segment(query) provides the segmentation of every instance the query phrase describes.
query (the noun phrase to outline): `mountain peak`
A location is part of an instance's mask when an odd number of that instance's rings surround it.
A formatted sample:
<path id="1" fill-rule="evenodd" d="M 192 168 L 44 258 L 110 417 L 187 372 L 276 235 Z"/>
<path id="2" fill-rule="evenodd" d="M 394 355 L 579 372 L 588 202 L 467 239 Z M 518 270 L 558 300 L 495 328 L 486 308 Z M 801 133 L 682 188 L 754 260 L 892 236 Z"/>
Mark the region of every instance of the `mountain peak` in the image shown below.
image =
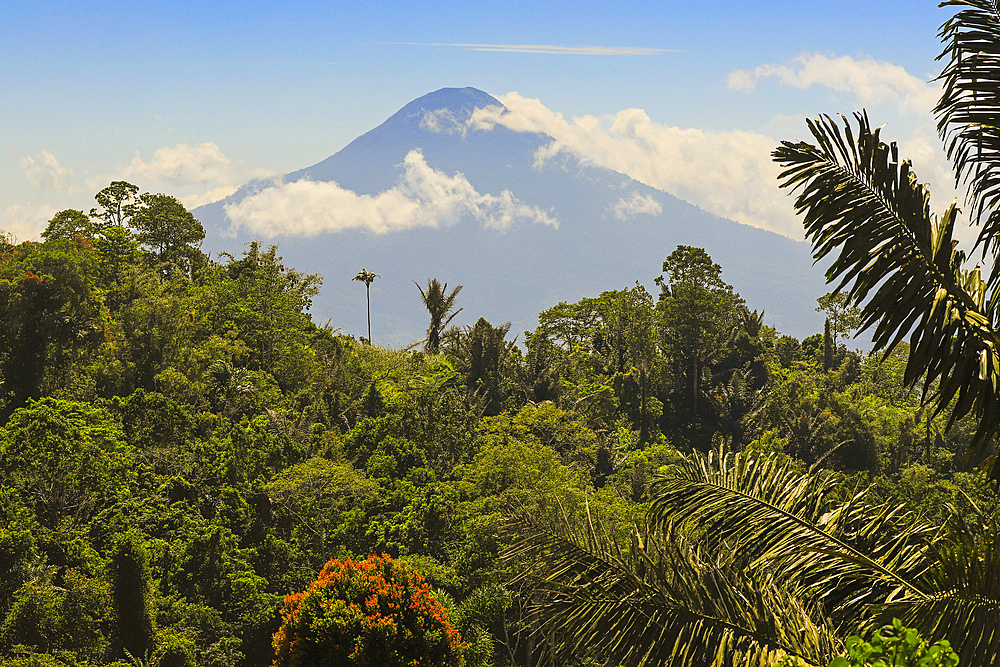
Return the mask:
<path id="1" fill-rule="evenodd" d="M 475 110 L 490 107 L 506 108 L 498 99 L 474 87 L 459 88 L 443 88 L 420 97 L 407 104 L 377 127 L 354 140 L 338 153 L 310 167 L 286 175 L 286 180 L 295 181 L 304 178 L 321 181 L 334 180 L 353 191 L 374 194 L 392 186 L 399 173 L 398 167 L 409 150 L 416 148 L 428 150 L 435 143 L 451 144 L 454 138 L 465 136 L 471 116 Z M 351 163 L 350 173 L 341 173 L 333 166 L 337 161 Z M 457 146 L 459 154 L 464 154 L 467 149 L 461 142 Z"/>
<path id="2" fill-rule="evenodd" d="M 443 88 L 420 97 L 405 105 L 395 116 L 406 117 L 441 110 L 447 110 L 454 115 L 466 116 L 476 109 L 493 106 L 503 107 L 502 103 L 491 95 L 473 87 L 466 87 L 462 88 Z"/>

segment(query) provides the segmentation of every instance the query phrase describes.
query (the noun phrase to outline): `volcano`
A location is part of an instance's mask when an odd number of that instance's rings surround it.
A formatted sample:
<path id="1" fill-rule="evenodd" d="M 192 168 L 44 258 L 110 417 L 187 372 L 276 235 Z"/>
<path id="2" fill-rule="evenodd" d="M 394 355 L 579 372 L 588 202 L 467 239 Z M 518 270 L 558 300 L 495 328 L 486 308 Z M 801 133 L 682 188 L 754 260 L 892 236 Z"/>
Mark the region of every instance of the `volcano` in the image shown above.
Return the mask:
<path id="1" fill-rule="evenodd" d="M 192 211 L 206 227 L 205 250 L 237 253 L 243 243 L 255 238 L 265 245 L 276 243 L 287 265 L 324 276 L 323 290 L 313 303 L 313 317 L 345 332 L 362 336 L 366 330 L 365 289 L 351 279 L 364 267 L 381 276 L 371 286 L 372 335 L 375 343 L 402 346 L 422 338 L 428 321 L 416 286 L 432 278 L 464 287 L 456 304 L 464 308 L 454 324 L 467 324 L 482 316 L 495 325 L 509 320 L 515 333 L 535 328 L 539 312 L 556 304 L 642 283 L 652 290 L 664 259 L 679 245 L 703 247 L 723 269 L 723 278 L 742 295 L 751 309 L 765 310 L 765 323 L 799 338 L 822 330 L 822 320 L 815 310 L 816 298 L 828 290 L 821 270 L 814 266 L 806 243 L 719 217 L 613 170 L 598 167 L 556 148 L 552 136 L 480 121 L 483 115 L 508 113 L 497 99 L 475 88 L 448 88 L 420 97 L 325 160 L 276 180 L 249 182 L 227 198 Z"/>

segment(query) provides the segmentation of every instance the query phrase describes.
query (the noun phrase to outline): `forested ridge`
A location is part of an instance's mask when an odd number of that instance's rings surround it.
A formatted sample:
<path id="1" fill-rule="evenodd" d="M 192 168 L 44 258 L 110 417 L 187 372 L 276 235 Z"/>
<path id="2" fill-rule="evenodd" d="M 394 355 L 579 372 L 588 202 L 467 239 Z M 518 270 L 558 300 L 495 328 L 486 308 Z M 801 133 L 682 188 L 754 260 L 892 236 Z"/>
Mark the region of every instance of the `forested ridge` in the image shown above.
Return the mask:
<path id="1" fill-rule="evenodd" d="M 848 349 L 861 315 L 841 294 L 820 299 L 828 328 L 801 341 L 780 333 L 724 282 L 722 268 L 698 247 L 664 248 L 663 267 L 647 267 L 658 291 L 625 285 L 539 313 L 537 329 L 517 335 L 503 322 L 448 326 L 462 296 L 446 276 L 412 276 L 430 321 L 427 338 L 410 349 L 384 349 L 309 316 L 322 279 L 283 265 L 278 248 L 252 243 L 213 260 L 198 248 L 205 231 L 176 199 L 117 181 L 96 195 L 96 209 L 58 212 L 39 242 L 0 242 L 0 650 L 3 665 L 271 665 L 284 596 L 307 588 L 327 561 L 387 554 L 426 576 L 462 637 L 465 665 L 598 664 L 621 648 L 607 642 L 592 649 L 559 639 L 570 626 L 548 627 L 532 607 L 547 599 L 538 579 L 523 575 L 541 561 L 558 568 L 556 548 L 538 535 L 598 534 L 634 555 L 650 547 L 664 491 L 653 479 L 681 479 L 702 462 L 764 461 L 800 479 L 821 479 L 825 502 L 846 501 L 865 489 L 866 502 L 897 508 L 898 526 L 988 523 L 996 518 L 997 496 L 976 469 L 988 452 L 967 455 L 975 424 L 923 405 L 924 383 L 904 383 L 906 343 L 881 356 Z M 805 658 L 840 649 L 833 638 L 828 648 L 783 644 L 784 652 Z M 832 627 L 853 632 L 862 629 L 831 600 Z M 378 277 L 373 266 L 356 278 L 367 288 Z M 352 282 L 323 289 L 362 289 Z"/>

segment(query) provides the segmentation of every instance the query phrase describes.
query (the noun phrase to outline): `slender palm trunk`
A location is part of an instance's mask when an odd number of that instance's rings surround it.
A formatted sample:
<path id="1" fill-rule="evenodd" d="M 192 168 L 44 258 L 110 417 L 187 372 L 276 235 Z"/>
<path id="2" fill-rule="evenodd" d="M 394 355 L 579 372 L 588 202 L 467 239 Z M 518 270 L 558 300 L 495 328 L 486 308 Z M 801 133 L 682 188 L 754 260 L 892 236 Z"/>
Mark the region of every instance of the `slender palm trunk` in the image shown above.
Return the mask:
<path id="1" fill-rule="evenodd" d="M 370 286 L 366 284 L 366 292 L 367 314 L 368 336 L 368 344 L 371 345 L 372 343 L 371 335 L 370 314 Z"/>

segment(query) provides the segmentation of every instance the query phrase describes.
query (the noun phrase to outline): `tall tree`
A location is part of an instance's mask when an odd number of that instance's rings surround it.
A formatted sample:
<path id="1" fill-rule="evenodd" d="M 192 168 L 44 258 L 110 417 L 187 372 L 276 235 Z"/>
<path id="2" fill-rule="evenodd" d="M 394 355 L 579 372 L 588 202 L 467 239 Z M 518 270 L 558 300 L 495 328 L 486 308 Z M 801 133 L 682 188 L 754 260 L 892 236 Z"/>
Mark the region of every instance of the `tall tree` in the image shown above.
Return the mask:
<path id="1" fill-rule="evenodd" d="M 150 249 L 156 262 L 173 262 L 190 271 L 199 254 L 198 248 L 205 235 L 204 227 L 177 199 L 169 195 L 144 193 L 139 198 L 139 203 L 133 210 L 130 225 L 138 231 L 137 237 L 139 242 Z"/>
<path id="2" fill-rule="evenodd" d="M 371 344 L 370 306 L 370 285 L 375 279 L 381 277 L 377 274 L 364 268 L 351 280 L 363 282 L 366 288 L 367 317 L 368 331 L 368 343 Z"/>
<path id="3" fill-rule="evenodd" d="M 817 259 L 834 256 L 826 277 L 849 292 L 853 303 L 862 305 L 862 328 L 874 328 L 874 350 L 890 350 L 908 337 L 911 346 L 904 380 L 912 387 L 925 377 L 924 396 L 938 379 L 936 398 L 939 409 L 952 404 L 951 423 L 971 413 L 977 426 L 969 452 L 994 451 L 1000 430 L 1000 332 L 997 325 L 1000 302 L 1000 94 L 1000 11 L 992 0 L 949 0 L 942 5 L 962 7 L 941 31 L 948 63 L 940 78 L 945 82 L 937 110 L 940 130 L 959 181 L 968 184 L 973 222 L 982 226 L 976 246 L 992 271 L 985 281 L 978 266 L 969 268 L 953 234 L 959 208 L 954 203 L 939 217 L 931 214 L 927 187 L 919 183 L 908 160 L 900 159 L 896 143 L 884 143 L 864 112 L 856 113 L 854 125 L 825 116 L 806 121 L 816 143 L 782 142 L 772 156 L 782 167 L 781 185 L 797 192 L 795 208 L 803 214 L 807 237 L 812 241 Z M 1000 480 L 994 455 L 991 459 L 992 478 Z"/>
<path id="4" fill-rule="evenodd" d="M 90 217 L 99 219 L 103 221 L 103 227 L 126 227 L 134 212 L 138 199 L 138 187 L 125 181 L 114 181 L 94 196 L 101 208 L 90 210 Z"/>
<path id="5" fill-rule="evenodd" d="M 862 311 L 852 304 L 849 295 L 844 292 L 832 292 L 817 298 L 818 305 L 815 310 L 824 313 L 829 324 L 831 336 L 835 343 L 839 339 L 847 339 L 863 324 Z"/>
<path id="6" fill-rule="evenodd" d="M 437 279 L 429 279 L 426 290 L 416 283 L 424 305 L 430 315 L 430 320 L 425 345 L 425 350 L 432 353 L 437 353 L 440 348 L 441 336 L 444 330 L 451 321 L 462 309 L 452 312 L 456 298 L 463 286 L 459 284 L 449 295 L 447 291 L 448 283 L 442 283 Z"/>
<path id="7" fill-rule="evenodd" d="M 684 383 L 688 406 L 696 422 L 699 414 L 698 400 L 705 367 L 714 354 L 725 347 L 724 343 L 739 322 L 743 300 L 721 277 L 721 269 L 702 248 L 679 246 L 663 262 L 662 270 L 667 275 L 656 278 L 656 283 L 662 288 L 658 304 L 663 320 L 663 331 L 661 343 L 677 368 L 677 377 Z"/>
<path id="8" fill-rule="evenodd" d="M 111 564 L 114 605 L 118 621 L 117 641 L 120 649 L 135 660 L 145 657 L 153 643 L 153 619 L 149 580 L 148 563 L 149 557 L 139 535 L 135 533 L 129 533 L 119 539 L 115 546 Z"/>

